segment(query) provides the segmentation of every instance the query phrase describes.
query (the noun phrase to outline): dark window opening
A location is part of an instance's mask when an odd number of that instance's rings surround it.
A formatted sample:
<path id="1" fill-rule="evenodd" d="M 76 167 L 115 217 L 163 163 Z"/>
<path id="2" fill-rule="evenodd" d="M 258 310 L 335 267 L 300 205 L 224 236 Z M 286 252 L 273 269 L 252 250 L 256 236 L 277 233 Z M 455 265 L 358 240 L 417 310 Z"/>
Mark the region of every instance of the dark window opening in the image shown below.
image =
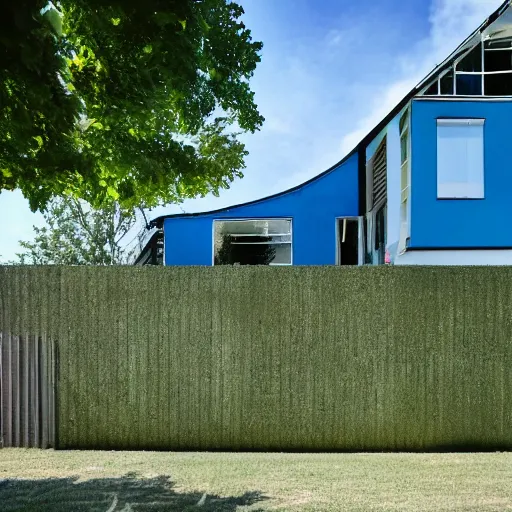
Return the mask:
<path id="1" fill-rule="evenodd" d="M 438 82 L 437 80 L 431 84 L 426 90 L 424 94 L 427 95 L 438 95 Z"/>
<path id="2" fill-rule="evenodd" d="M 371 245 L 369 239 L 369 235 L 371 231 L 371 215 L 366 215 L 363 222 L 363 233 L 364 255 L 364 264 L 372 264 L 372 255 L 371 250 L 372 252 Z"/>
<path id="3" fill-rule="evenodd" d="M 487 72 L 508 71 L 512 70 L 512 50 L 501 50 L 499 51 L 484 51 L 485 71 Z"/>
<path id="4" fill-rule="evenodd" d="M 482 65 L 481 44 L 478 44 L 474 49 L 459 62 L 456 66 L 456 71 L 477 72 L 482 72 Z"/>
<path id="5" fill-rule="evenodd" d="M 472 96 L 470 95 L 478 96 L 482 95 L 482 75 L 472 75 L 458 74 L 456 78 L 456 87 L 457 95 L 465 95 Z"/>
<path id="6" fill-rule="evenodd" d="M 378 255 L 378 264 L 384 264 L 385 262 L 386 231 L 386 210 L 384 206 L 379 210 L 378 210 L 375 216 L 375 249 Z"/>
<path id="7" fill-rule="evenodd" d="M 450 71 L 440 79 L 440 91 L 441 95 L 453 95 L 453 71 Z"/>
<path id="8" fill-rule="evenodd" d="M 338 259 L 339 265 L 359 265 L 359 223 L 358 219 L 338 219 Z"/>
<path id="9" fill-rule="evenodd" d="M 484 79 L 484 83 L 485 95 L 490 96 L 508 96 L 512 95 L 512 74 L 496 74 L 494 75 L 485 75 Z"/>
<path id="10" fill-rule="evenodd" d="M 512 38 L 508 37 L 496 40 L 481 42 L 474 47 L 456 63 L 454 62 L 442 72 L 446 73 L 438 78 L 439 90 L 436 92 L 436 82 L 430 83 L 423 91 L 422 96 L 431 96 L 439 94 L 445 96 L 512 96 Z"/>

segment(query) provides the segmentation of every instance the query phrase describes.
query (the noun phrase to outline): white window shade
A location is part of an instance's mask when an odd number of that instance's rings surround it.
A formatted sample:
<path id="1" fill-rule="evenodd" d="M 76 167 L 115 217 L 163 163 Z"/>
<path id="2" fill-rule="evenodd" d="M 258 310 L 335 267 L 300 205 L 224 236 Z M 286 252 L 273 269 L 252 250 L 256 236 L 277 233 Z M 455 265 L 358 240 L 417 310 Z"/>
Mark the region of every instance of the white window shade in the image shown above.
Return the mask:
<path id="1" fill-rule="evenodd" d="M 484 119 L 437 119 L 437 198 L 472 199 L 484 198 Z"/>

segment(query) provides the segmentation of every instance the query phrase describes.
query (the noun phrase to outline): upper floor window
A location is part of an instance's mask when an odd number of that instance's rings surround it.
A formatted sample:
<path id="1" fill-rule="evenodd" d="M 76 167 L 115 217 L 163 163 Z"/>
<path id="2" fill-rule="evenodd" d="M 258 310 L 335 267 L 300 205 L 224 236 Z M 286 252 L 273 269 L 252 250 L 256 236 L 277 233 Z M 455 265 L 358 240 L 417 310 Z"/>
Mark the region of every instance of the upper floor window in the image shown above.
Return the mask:
<path id="1" fill-rule="evenodd" d="M 437 197 L 444 199 L 475 199 L 484 198 L 484 119 L 437 119 Z"/>
<path id="2" fill-rule="evenodd" d="M 292 221 L 288 219 L 248 219 L 244 220 L 214 220 L 214 265 L 292 265 Z"/>
<path id="3" fill-rule="evenodd" d="M 512 96 L 512 38 L 496 39 L 481 42 L 456 59 L 451 66 L 436 77 L 424 90 L 422 95 L 429 96 Z"/>

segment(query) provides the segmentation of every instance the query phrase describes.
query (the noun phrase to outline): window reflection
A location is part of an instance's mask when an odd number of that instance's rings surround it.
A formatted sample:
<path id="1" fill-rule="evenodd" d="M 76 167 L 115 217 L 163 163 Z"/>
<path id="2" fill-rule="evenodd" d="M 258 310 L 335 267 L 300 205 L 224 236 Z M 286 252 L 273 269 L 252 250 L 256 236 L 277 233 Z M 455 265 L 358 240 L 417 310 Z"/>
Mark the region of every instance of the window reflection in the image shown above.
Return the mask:
<path id="1" fill-rule="evenodd" d="M 292 265 L 292 249 L 291 220 L 283 219 L 269 219 L 267 220 L 240 220 L 214 221 L 214 265 Z"/>

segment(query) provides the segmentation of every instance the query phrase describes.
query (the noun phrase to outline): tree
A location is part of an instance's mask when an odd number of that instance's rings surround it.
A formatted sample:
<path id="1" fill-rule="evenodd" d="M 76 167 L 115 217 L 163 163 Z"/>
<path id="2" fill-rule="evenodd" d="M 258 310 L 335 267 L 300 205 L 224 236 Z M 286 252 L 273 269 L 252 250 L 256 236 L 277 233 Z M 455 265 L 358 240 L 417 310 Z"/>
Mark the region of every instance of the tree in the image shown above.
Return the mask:
<path id="1" fill-rule="evenodd" d="M 3 0 L 0 21 L 0 190 L 19 188 L 29 200 L 32 209 L 43 209 L 53 197 L 65 195 L 84 199 L 96 208 L 113 199 L 124 208 L 149 207 L 219 191 L 242 174 L 246 150 L 239 138 L 240 133 L 257 131 L 264 120 L 257 110 L 249 83 L 260 57 L 261 43 L 253 41 L 250 32 L 241 21 L 243 7 L 225 0 L 61 0 L 54 6 L 46 0 Z"/>
<path id="2" fill-rule="evenodd" d="M 52 200 L 44 214 L 44 218 L 48 226 L 40 228 L 34 226 L 35 238 L 33 242 L 20 241 L 20 245 L 25 249 L 24 253 L 18 255 L 19 263 L 24 264 L 110 265 L 128 263 L 131 254 L 124 248 L 125 238 L 135 223 L 135 217 L 133 213 L 124 211 L 115 203 L 111 203 L 99 210 L 91 209 L 78 200 L 70 198 Z"/>
<path id="3" fill-rule="evenodd" d="M 232 265 L 236 264 L 245 265 L 268 265 L 274 260 L 276 253 L 275 247 L 265 244 L 272 241 L 272 237 L 266 236 L 253 236 L 249 237 L 239 236 L 225 233 L 222 238 L 222 243 L 219 250 L 215 256 L 215 265 Z"/>

